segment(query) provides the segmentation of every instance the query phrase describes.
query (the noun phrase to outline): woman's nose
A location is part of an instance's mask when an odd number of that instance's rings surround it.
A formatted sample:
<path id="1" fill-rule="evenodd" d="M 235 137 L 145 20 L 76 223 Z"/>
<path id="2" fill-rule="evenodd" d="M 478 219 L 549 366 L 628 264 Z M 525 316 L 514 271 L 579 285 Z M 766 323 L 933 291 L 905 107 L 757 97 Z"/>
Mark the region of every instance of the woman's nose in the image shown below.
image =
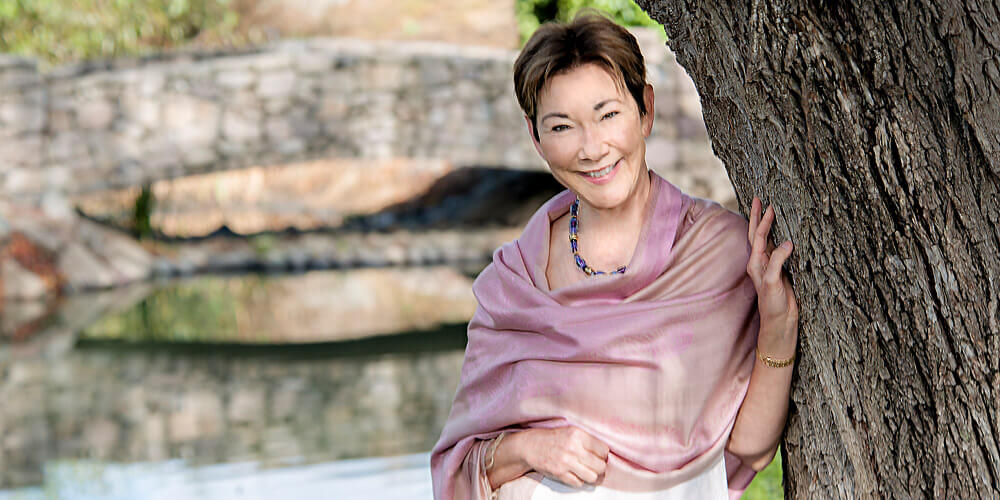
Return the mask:
<path id="1" fill-rule="evenodd" d="M 606 145 L 604 141 L 599 127 L 583 127 L 583 142 L 579 153 L 579 159 L 584 160 L 599 160 L 605 156 Z"/>

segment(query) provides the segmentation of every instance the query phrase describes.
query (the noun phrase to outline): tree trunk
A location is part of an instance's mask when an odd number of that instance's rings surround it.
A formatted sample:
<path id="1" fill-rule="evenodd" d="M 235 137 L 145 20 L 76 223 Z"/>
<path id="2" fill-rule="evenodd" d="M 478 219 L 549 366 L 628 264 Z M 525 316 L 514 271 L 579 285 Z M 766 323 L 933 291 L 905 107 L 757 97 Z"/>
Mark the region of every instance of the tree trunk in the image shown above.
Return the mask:
<path id="1" fill-rule="evenodd" d="M 791 238 L 795 247 L 789 268 L 801 309 L 800 346 L 788 425 L 783 442 L 786 495 L 791 498 L 1000 498 L 1000 335 L 998 307 L 1000 285 L 1000 8 L 995 0 L 888 2 L 637 0 L 667 30 L 673 50 L 696 82 L 716 154 L 725 162 L 745 215 L 754 194 L 776 207 L 775 243 Z"/>

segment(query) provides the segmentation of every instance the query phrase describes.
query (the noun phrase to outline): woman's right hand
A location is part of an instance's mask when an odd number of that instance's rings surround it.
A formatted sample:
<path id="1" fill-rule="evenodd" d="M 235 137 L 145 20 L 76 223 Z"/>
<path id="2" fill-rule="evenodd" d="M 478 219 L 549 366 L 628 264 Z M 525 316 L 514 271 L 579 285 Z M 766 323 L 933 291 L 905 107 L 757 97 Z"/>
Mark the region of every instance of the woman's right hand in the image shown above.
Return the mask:
<path id="1" fill-rule="evenodd" d="M 519 436 L 522 458 L 528 466 L 546 476 L 573 487 L 579 487 L 585 484 L 595 484 L 604 474 L 608 459 L 609 449 L 607 445 L 579 428 L 571 425 L 548 429 L 538 428 L 529 429 L 519 432 L 524 436 Z"/>

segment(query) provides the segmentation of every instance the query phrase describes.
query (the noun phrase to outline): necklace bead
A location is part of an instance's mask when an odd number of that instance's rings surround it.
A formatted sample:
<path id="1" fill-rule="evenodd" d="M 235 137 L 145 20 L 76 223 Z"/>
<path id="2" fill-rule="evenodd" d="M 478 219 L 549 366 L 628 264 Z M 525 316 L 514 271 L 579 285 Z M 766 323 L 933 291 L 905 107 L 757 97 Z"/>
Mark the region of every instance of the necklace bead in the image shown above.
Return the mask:
<path id="1" fill-rule="evenodd" d="M 579 198 L 576 198 L 570 208 L 571 217 L 569 227 L 569 236 L 570 244 L 576 265 L 585 273 L 590 276 L 596 275 L 615 274 L 623 274 L 627 271 L 627 266 L 622 266 L 615 270 L 610 272 L 598 271 L 591 268 L 579 254 L 578 249 L 578 222 Z"/>

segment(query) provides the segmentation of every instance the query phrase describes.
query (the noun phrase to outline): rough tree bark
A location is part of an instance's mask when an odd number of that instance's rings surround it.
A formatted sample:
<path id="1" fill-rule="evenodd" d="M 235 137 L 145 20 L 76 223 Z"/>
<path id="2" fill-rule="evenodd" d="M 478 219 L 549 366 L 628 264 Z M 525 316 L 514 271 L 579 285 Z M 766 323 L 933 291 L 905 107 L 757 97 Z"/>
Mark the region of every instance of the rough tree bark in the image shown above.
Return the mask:
<path id="1" fill-rule="evenodd" d="M 1000 291 L 1000 8 L 995 0 L 886 2 L 675 0 L 637 0 L 667 30 L 670 45 L 696 82 L 716 154 L 725 162 L 745 215 L 754 194 L 774 203 L 778 213 L 775 240 L 792 239 L 796 246 L 790 268 L 801 309 L 800 354 L 792 396 L 793 404 L 783 446 L 787 497 L 794 498 L 1000 498 L 1000 369 L 998 298 Z"/>

